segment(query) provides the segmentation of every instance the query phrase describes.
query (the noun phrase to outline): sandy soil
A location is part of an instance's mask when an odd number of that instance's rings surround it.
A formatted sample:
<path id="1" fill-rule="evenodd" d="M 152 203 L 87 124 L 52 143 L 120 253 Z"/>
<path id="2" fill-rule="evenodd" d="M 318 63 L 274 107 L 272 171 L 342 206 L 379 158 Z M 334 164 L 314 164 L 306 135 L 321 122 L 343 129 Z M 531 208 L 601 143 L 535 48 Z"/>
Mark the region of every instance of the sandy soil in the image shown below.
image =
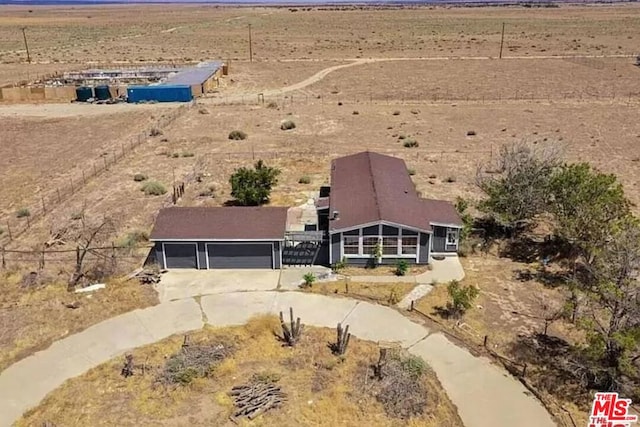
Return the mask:
<path id="1" fill-rule="evenodd" d="M 57 7 L 33 7 L 3 6 L 0 15 L 0 62 L 10 63 L 23 62 L 25 57 L 21 28 L 27 27 L 32 57 L 35 62 L 71 63 L 121 61 L 179 61 L 215 58 L 248 60 L 248 24 L 252 27 L 254 60 L 276 60 L 292 58 L 330 59 L 334 58 L 472 55 L 498 56 L 502 23 L 506 23 L 504 55 L 566 54 L 634 54 L 637 50 L 637 38 L 640 33 L 640 7 L 633 5 L 586 7 L 564 6 L 560 8 L 532 10 L 520 7 L 488 8 L 405 8 L 380 11 L 371 9 L 333 10 L 326 8 L 268 8 L 226 8 L 188 5 L 171 8 L 156 6 Z"/>

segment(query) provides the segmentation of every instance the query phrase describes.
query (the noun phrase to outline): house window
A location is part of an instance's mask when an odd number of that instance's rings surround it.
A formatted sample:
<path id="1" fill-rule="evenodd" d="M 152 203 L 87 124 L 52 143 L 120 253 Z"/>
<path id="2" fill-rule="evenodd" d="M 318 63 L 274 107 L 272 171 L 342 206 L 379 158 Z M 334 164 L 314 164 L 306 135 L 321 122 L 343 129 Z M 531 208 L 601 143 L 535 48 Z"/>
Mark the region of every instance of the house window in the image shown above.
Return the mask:
<path id="1" fill-rule="evenodd" d="M 383 237 L 382 242 L 382 251 L 383 255 L 397 255 L 398 253 L 398 238 L 394 236 L 395 237 Z"/>
<path id="2" fill-rule="evenodd" d="M 343 236 L 343 241 L 344 255 L 359 255 L 359 236 Z"/>
<path id="3" fill-rule="evenodd" d="M 447 245 L 457 245 L 458 243 L 458 230 L 456 229 L 449 229 L 447 230 L 446 241 Z"/>
<path id="4" fill-rule="evenodd" d="M 406 237 L 402 237 L 402 254 L 405 255 L 413 255 L 417 254 L 417 243 L 418 245 L 417 237 L 408 237 L 404 236 Z"/>
<path id="5" fill-rule="evenodd" d="M 376 247 L 378 243 L 378 237 L 364 237 L 363 240 L 362 254 L 365 255 L 375 255 Z"/>

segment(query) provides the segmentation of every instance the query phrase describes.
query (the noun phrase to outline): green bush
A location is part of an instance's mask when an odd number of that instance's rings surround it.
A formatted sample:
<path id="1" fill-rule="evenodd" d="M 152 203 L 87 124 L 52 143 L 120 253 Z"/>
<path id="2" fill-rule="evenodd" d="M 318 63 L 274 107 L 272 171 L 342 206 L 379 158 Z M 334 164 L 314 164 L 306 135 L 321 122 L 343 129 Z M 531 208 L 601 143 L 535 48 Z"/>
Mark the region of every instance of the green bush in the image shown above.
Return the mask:
<path id="1" fill-rule="evenodd" d="M 427 366 L 423 359 L 417 356 L 411 355 L 401 360 L 401 364 L 404 371 L 408 372 L 411 376 L 417 379 L 421 377 L 427 370 Z"/>
<path id="2" fill-rule="evenodd" d="M 171 157 L 174 158 L 179 158 L 180 156 L 180 154 L 176 152 L 176 153 L 171 154 Z"/>
<path id="3" fill-rule="evenodd" d="M 452 176 L 450 176 L 445 179 L 445 182 L 449 183 L 453 183 L 456 182 L 456 178 Z"/>
<path id="4" fill-rule="evenodd" d="M 75 212 L 73 213 L 72 213 L 70 218 L 75 221 L 83 218 L 84 214 L 83 212 Z"/>
<path id="5" fill-rule="evenodd" d="M 193 157 L 196 155 L 192 152 L 183 152 L 182 154 L 181 152 L 181 157 Z"/>
<path id="6" fill-rule="evenodd" d="M 405 276 L 408 270 L 409 265 L 408 264 L 406 260 L 399 260 L 396 264 L 396 268 L 395 273 L 398 276 Z"/>
<path id="7" fill-rule="evenodd" d="M 16 217 L 18 218 L 22 218 L 31 216 L 30 210 L 27 208 L 20 208 L 16 213 Z"/>
<path id="8" fill-rule="evenodd" d="M 399 110 L 395 110 L 392 114 L 395 116 L 396 116 L 400 115 L 400 111 Z"/>
<path id="9" fill-rule="evenodd" d="M 316 280 L 316 279 L 315 275 L 311 272 L 307 272 L 303 277 L 304 283 L 303 282 L 303 287 L 311 287 Z"/>
<path id="10" fill-rule="evenodd" d="M 296 128 L 296 124 L 291 120 L 286 120 L 282 122 L 280 127 L 282 131 L 283 130 L 290 130 Z"/>
<path id="11" fill-rule="evenodd" d="M 346 259 L 343 257 L 342 259 L 334 264 L 333 270 L 337 272 L 338 272 L 342 270 L 347 267 Z"/>
<path id="12" fill-rule="evenodd" d="M 163 184 L 160 183 L 156 181 L 150 181 L 146 182 L 142 185 L 141 190 L 142 191 L 147 195 L 162 195 L 166 193 L 167 191 Z"/>
<path id="13" fill-rule="evenodd" d="M 278 108 L 278 104 L 276 102 L 272 101 L 266 105 L 267 108 L 272 109 L 276 109 Z"/>
<path id="14" fill-rule="evenodd" d="M 135 182 L 139 182 L 146 181 L 148 178 L 148 176 L 144 174 L 140 173 L 138 173 L 134 175 L 134 180 Z"/>
<path id="15" fill-rule="evenodd" d="M 457 280 L 453 280 L 448 284 L 447 289 L 451 301 L 447 303 L 448 313 L 452 316 L 458 318 L 462 316 L 466 311 L 472 307 L 473 302 L 479 294 L 479 289 L 472 285 L 462 286 Z"/>
<path id="16" fill-rule="evenodd" d="M 410 167 L 407 171 L 410 176 L 414 176 L 416 173 L 415 169 L 411 168 Z"/>
<path id="17" fill-rule="evenodd" d="M 243 140 L 247 138 L 247 134 L 245 132 L 238 130 L 234 130 L 230 132 L 228 136 L 228 139 L 233 140 Z"/>
<path id="18" fill-rule="evenodd" d="M 413 139 L 409 138 L 408 138 L 404 140 L 403 146 L 406 148 L 414 148 L 419 146 L 419 143 Z"/>
<path id="19" fill-rule="evenodd" d="M 268 202 L 272 187 L 278 183 L 277 177 L 282 172 L 276 168 L 266 166 L 262 160 L 258 160 L 252 169 L 242 167 L 236 170 L 230 178 L 230 182 L 232 190 L 231 195 L 237 200 L 238 204 L 245 206 L 257 206 Z"/>
<path id="20" fill-rule="evenodd" d="M 310 184 L 311 180 L 311 178 L 307 175 L 305 175 L 300 178 L 299 177 L 298 183 L 303 184 Z"/>

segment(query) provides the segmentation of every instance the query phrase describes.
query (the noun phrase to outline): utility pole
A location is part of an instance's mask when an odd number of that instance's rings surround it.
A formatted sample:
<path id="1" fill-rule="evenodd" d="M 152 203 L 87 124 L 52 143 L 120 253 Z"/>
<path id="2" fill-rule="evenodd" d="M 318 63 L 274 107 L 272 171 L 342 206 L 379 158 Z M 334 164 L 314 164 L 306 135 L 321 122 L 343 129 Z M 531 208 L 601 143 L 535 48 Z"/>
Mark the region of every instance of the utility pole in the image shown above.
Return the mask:
<path id="1" fill-rule="evenodd" d="M 27 59 L 28 63 L 31 63 L 31 60 L 28 45 L 27 41 L 26 32 L 25 33 L 26 28 L 24 26 L 22 29 L 25 46 L 27 55 Z"/>
<path id="2" fill-rule="evenodd" d="M 502 25 L 502 29 L 501 38 L 500 48 L 499 59 L 502 59 L 503 48 L 504 38 L 505 27 L 505 23 L 503 21 Z"/>
<path id="3" fill-rule="evenodd" d="M 252 62 L 252 56 L 253 58 L 252 51 L 252 37 L 251 28 L 251 24 L 248 25 L 249 37 L 249 50 L 250 62 Z"/>

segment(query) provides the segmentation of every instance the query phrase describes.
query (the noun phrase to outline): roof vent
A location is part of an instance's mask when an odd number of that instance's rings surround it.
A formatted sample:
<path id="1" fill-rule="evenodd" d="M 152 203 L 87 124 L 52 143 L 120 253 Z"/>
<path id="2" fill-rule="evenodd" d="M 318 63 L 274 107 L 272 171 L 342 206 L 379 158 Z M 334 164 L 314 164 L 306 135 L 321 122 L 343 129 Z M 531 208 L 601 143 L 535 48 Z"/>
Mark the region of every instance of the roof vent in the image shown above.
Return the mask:
<path id="1" fill-rule="evenodd" d="M 334 210 L 332 214 L 332 220 L 336 220 L 339 219 L 339 212 L 338 210 Z"/>

